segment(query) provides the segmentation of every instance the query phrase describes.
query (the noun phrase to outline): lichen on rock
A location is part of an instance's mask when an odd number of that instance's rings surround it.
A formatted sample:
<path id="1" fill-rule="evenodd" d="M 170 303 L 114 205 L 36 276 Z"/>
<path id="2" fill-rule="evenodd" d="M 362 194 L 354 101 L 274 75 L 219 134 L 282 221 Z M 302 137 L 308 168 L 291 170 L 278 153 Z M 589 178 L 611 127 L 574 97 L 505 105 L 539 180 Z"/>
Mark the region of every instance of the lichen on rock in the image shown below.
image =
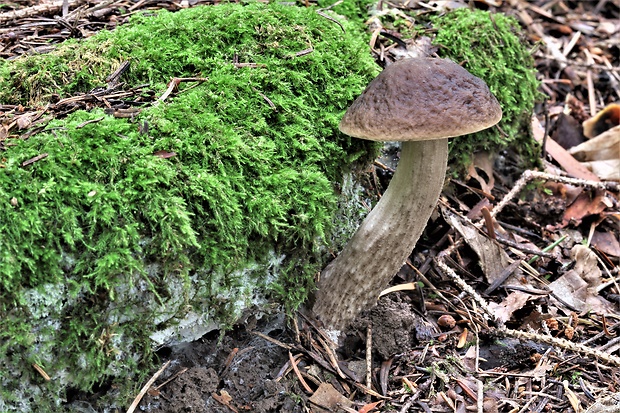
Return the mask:
<path id="1" fill-rule="evenodd" d="M 44 131 L 25 140 L 11 139 L 0 164 L 0 411 L 60 411 L 67 389 L 87 391 L 103 383 L 139 383 L 151 369 L 153 345 L 192 338 L 209 328 L 230 325 L 245 306 L 270 299 L 291 310 L 301 303 L 313 287 L 313 276 L 321 267 L 332 235 L 348 231 L 340 226 L 354 223 L 336 222 L 339 199 L 337 188 L 354 163 L 371 160 L 376 146 L 341 135 L 336 128 L 342 113 L 378 71 L 356 27 L 340 19 L 341 26 L 308 8 L 254 2 L 190 8 L 176 13 L 161 12 L 153 16 L 135 16 L 129 24 L 84 40 L 67 42 L 48 54 L 30 56 L 0 63 L 0 103 L 36 106 L 106 85 L 105 78 L 125 60 L 132 66 L 122 79 L 129 87 L 146 84 L 160 96 L 172 77 L 207 77 L 201 84 L 181 85 L 177 94 L 156 105 L 143 108 L 135 118 L 119 120 L 99 110 L 78 111 L 49 123 Z M 136 385 L 120 387 L 119 401 L 135 392 Z M 48 156 L 25 167 L 21 163 L 43 153 Z M 48 382 L 32 367 L 38 365 L 52 378 Z M 177 154 L 167 159 L 155 155 L 160 151 Z M 235 68 L 233 61 L 252 64 Z"/>

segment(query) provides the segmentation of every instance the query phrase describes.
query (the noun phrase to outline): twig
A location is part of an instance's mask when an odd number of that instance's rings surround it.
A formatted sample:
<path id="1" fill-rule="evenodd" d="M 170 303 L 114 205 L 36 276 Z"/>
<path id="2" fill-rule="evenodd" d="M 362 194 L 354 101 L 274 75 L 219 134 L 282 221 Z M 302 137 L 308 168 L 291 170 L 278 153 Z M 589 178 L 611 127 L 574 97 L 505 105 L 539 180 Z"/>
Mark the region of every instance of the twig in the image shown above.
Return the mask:
<path id="1" fill-rule="evenodd" d="M 499 334 L 523 340 L 530 340 L 551 345 L 580 354 L 587 356 L 598 358 L 608 363 L 620 366 L 620 357 L 586 346 L 580 343 L 575 343 L 564 339 L 538 333 L 526 332 L 505 328 L 495 329 Z"/>
<path id="2" fill-rule="evenodd" d="M 143 397 L 158 377 L 163 373 L 170 363 L 172 361 L 168 360 L 151 378 L 143 387 L 140 391 L 127 411 L 127 413 L 133 413 L 137 407 Z"/>
<path id="3" fill-rule="evenodd" d="M 310 394 L 314 393 L 307 383 L 306 382 L 300 372 L 297 366 L 296 359 L 294 358 L 293 357 L 291 352 L 289 350 L 288 354 L 289 356 L 289 360 L 293 369 L 305 390 Z M 296 355 L 297 358 L 301 357 L 301 355 Z"/>
<path id="4" fill-rule="evenodd" d="M 366 345 L 366 387 L 371 389 L 372 385 L 372 326 L 370 323 L 367 328 Z"/>
<path id="5" fill-rule="evenodd" d="M 0 25 L 13 20 L 18 20 L 23 18 L 57 13 L 63 9 L 64 0 L 59 0 L 54 2 L 38 5 L 0 14 Z M 68 0 L 68 6 L 71 7 L 76 6 L 88 2 L 85 0 Z"/>

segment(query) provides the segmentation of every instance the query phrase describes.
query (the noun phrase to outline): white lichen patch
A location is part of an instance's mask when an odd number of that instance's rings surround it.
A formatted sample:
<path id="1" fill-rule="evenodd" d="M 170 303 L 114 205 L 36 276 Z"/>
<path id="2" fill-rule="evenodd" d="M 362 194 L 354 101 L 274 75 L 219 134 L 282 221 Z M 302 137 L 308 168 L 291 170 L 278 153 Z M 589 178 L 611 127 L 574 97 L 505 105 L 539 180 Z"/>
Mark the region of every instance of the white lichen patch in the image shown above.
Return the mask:
<path id="1" fill-rule="evenodd" d="M 33 319 L 41 319 L 47 317 L 51 314 L 60 314 L 68 303 L 65 284 L 44 284 L 34 288 L 28 289 L 23 291 L 20 298 L 21 304 L 27 308 Z"/>

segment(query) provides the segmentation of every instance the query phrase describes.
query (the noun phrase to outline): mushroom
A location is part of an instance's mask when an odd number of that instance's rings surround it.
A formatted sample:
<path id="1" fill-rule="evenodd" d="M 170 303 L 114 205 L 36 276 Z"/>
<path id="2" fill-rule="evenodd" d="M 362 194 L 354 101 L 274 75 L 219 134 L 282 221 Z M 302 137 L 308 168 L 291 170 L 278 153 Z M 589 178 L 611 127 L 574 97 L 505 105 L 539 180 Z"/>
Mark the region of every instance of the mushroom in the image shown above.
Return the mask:
<path id="1" fill-rule="evenodd" d="M 395 173 L 385 193 L 338 256 L 322 271 L 312 310 L 328 330 L 341 331 L 361 310 L 375 304 L 380 292 L 405 262 L 415 246 L 438 200 L 446 175 L 448 150 L 448 138 L 473 133 L 495 125 L 501 119 L 502 113 L 498 102 L 484 82 L 450 60 L 434 58 L 411 58 L 396 62 L 385 68 L 347 110 L 338 127 L 342 132 L 354 137 L 377 141 L 402 141 L 401 156 Z"/>

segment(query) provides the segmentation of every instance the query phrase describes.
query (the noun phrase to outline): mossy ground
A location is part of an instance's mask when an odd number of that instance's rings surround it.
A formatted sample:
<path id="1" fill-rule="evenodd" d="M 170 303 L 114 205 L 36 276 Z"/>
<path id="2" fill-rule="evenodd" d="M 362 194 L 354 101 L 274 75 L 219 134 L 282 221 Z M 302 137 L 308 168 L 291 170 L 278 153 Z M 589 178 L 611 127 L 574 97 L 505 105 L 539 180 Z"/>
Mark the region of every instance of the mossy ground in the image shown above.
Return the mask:
<path id="1" fill-rule="evenodd" d="M 153 17 L 135 16 L 130 24 L 85 40 L 67 42 L 49 54 L 26 57 L 0 64 L 0 103 L 42 106 L 58 95 L 62 98 L 100 87 L 122 61 L 129 60 L 132 66 L 122 79 L 129 87 L 147 83 L 160 95 L 172 77 L 208 76 L 208 81 L 183 89 L 165 102 L 144 109 L 135 119 L 116 119 L 99 110 L 79 111 L 49 124 L 44 132 L 23 140 L 11 140 L 17 144 L 3 153 L 0 174 L 0 360 L 1 400 L 24 403 L 29 386 L 38 385 L 32 396 L 39 408 L 55 411 L 66 386 L 84 390 L 109 379 L 119 383 L 147 372 L 151 362 L 149 334 L 166 325 L 172 303 L 183 312 L 196 312 L 223 324 L 231 322 L 240 301 L 250 302 L 257 286 L 291 309 L 303 301 L 311 288 L 313 275 L 322 265 L 320 249 L 326 245 L 337 203 L 336 185 L 353 163 L 371 154 L 375 146 L 337 133 L 338 120 L 348 105 L 378 71 L 356 27 L 342 22 L 346 30 L 310 9 L 291 6 L 251 4 L 198 7 L 175 13 L 162 12 Z M 46 382 L 30 366 L 33 362 L 43 367 L 53 380 Z M 44 152 L 48 156 L 26 167 L 21 163 Z M 234 68 L 235 55 L 240 63 L 255 63 L 256 67 Z M 154 155 L 159 151 L 176 152 L 176 156 L 166 159 Z M 100 121 L 79 128 L 83 122 L 102 117 Z M 300 57 L 295 53 L 311 48 L 312 52 Z M 148 134 L 140 126 L 148 123 Z"/>

